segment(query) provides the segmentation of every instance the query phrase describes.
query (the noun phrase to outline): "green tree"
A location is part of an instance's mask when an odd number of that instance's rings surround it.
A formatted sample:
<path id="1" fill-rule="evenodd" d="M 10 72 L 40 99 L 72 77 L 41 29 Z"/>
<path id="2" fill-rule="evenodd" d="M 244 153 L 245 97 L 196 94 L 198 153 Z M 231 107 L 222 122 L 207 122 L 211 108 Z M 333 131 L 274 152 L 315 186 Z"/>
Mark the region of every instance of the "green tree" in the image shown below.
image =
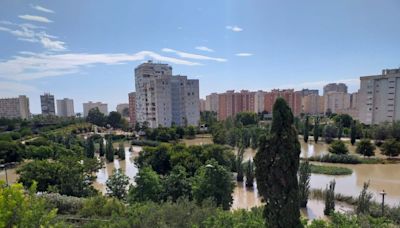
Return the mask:
<path id="1" fill-rule="evenodd" d="M 305 208 L 306 208 L 308 201 L 310 190 L 310 183 L 311 171 L 311 167 L 307 159 L 306 161 L 301 163 L 300 165 L 299 172 L 299 197 L 300 207 Z"/>
<path id="2" fill-rule="evenodd" d="M 99 156 L 102 157 L 105 155 L 104 141 L 102 137 L 99 141 Z"/>
<path id="3" fill-rule="evenodd" d="M 193 126 L 188 126 L 185 130 L 185 134 L 187 138 L 191 139 L 195 138 L 196 134 L 196 128 Z"/>
<path id="4" fill-rule="evenodd" d="M 304 127 L 303 138 L 305 143 L 309 142 L 308 141 L 309 133 L 309 117 L 307 114 L 305 121 Z"/>
<path id="5" fill-rule="evenodd" d="M 216 144 L 225 144 L 226 142 L 227 134 L 225 128 L 220 124 L 218 124 L 218 125 L 214 127 L 212 131 L 213 141 Z"/>
<path id="6" fill-rule="evenodd" d="M 20 145 L 15 142 L 1 141 L 0 139 L 0 164 L 2 163 L 17 162 L 22 160 L 22 150 L 21 145 Z"/>
<path id="7" fill-rule="evenodd" d="M 111 127 L 116 128 L 121 128 L 121 122 L 122 124 L 121 120 L 122 120 L 121 114 L 115 111 L 111 111 L 113 112 L 110 112 L 107 118 L 107 125 L 108 123 Z"/>
<path id="8" fill-rule="evenodd" d="M 32 185 L 27 193 L 26 192 L 21 184 L 14 184 L 8 187 L 5 186 L 3 182 L 0 181 L 0 227 L 62 227 L 62 224 L 57 222 L 56 217 L 57 213 L 57 209 L 53 209 L 51 210 L 47 209 L 46 204 L 44 200 L 36 196 L 36 184 Z"/>
<path id="9" fill-rule="evenodd" d="M 122 141 L 119 145 L 118 151 L 118 155 L 119 159 L 124 160 L 125 160 L 125 148 L 123 143 Z"/>
<path id="10" fill-rule="evenodd" d="M 342 154 L 348 154 L 349 152 L 349 151 L 346 145 L 340 140 L 336 140 L 332 142 L 328 150 L 329 150 L 330 153 L 341 155 Z"/>
<path id="11" fill-rule="evenodd" d="M 314 142 L 317 143 L 318 143 L 320 133 L 319 128 L 319 119 L 317 116 L 314 121 L 314 127 L 313 132 Z"/>
<path id="12" fill-rule="evenodd" d="M 337 136 L 339 140 L 341 139 L 343 132 L 343 127 L 342 120 L 340 120 L 338 124 L 337 132 Z"/>
<path id="13" fill-rule="evenodd" d="M 324 138 L 326 143 L 330 143 L 334 140 L 333 139 L 337 137 L 337 133 L 338 131 L 336 126 L 330 125 L 326 125 L 324 129 Z"/>
<path id="14" fill-rule="evenodd" d="M 351 144 L 354 145 L 356 141 L 357 134 L 356 121 L 352 121 L 351 126 Z"/>
<path id="15" fill-rule="evenodd" d="M 86 118 L 86 121 L 93 124 L 100 126 L 104 126 L 106 122 L 106 118 L 104 114 L 100 112 L 98 108 L 97 107 L 95 108 L 90 109 Z"/>
<path id="16" fill-rule="evenodd" d="M 299 201 L 298 196 L 299 192 L 297 176 L 297 172 L 299 167 L 300 144 L 298 140 L 297 133 L 293 124 L 293 115 L 289 107 L 283 98 L 278 98 L 275 103 L 273 109 L 273 119 L 269 137 L 264 136 L 260 138 L 259 149 L 255 157 L 257 187 L 260 194 L 264 199 L 266 203 L 264 213 L 266 225 L 270 227 L 302 227 L 300 220 Z"/>
<path id="17" fill-rule="evenodd" d="M 193 185 L 192 186 L 194 199 L 199 203 L 201 203 L 207 199 L 211 199 L 215 202 L 217 206 L 221 206 L 225 210 L 229 210 L 232 203 L 233 202 L 232 193 L 234 189 L 234 186 L 232 174 L 224 167 L 220 165 L 214 159 L 207 161 L 206 165 L 201 167 L 198 171 L 194 177 Z"/>
<path id="18" fill-rule="evenodd" d="M 111 137 L 107 140 L 106 147 L 106 152 L 105 157 L 106 155 L 106 160 L 109 162 L 113 162 L 114 160 L 114 150 Z"/>
<path id="19" fill-rule="evenodd" d="M 331 215 L 331 213 L 333 213 L 335 209 L 335 187 L 336 183 L 335 180 L 331 180 L 329 184 L 329 188 L 328 185 L 326 189 L 325 199 L 325 203 L 324 214 L 327 215 Z"/>
<path id="20" fill-rule="evenodd" d="M 374 156 L 375 152 L 374 151 L 376 147 L 373 145 L 369 139 L 363 139 L 357 143 L 356 153 L 357 151 L 357 153 L 367 157 Z"/>
<path id="21" fill-rule="evenodd" d="M 135 178 L 136 185 L 130 187 L 128 195 L 128 201 L 131 203 L 137 202 L 152 201 L 156 202 L 160 201 L 162 190 L 163 189 L 162 182 L 158 174 L 153 170 L 149 167 L 145 167 L 139 170 L 139 172 Z"/>
<path id="22" fill-rule="evenodd" d="M 238 153 L 236 157 L 236 168 L 237 176 L 236 178 L 238 182 L 242 182 L 244 178 L 243 166 L 242 162 L 243 164 L 244 151 L 244 147 L 240 146 L 237 153 Z"/>
<path id="23" fill-rule="evenodd" d="M 122 169 L 113 169 L 113 173 L 106 182 L 107 190 L 107 194 L 112 197 L 115 197 L 121 200 L 125 199 L 127 192 L 127 187 L 129 183 L 129 177 L 124 174 Z"/>
<path id="24" fill-rule="evenodd" d="M 254 183 L 254 166 L 252 160 L 248 160 L 248 162 L 246 162 L 246 173 L 245 171 L 246 179 L 246 187 L 253 187 Z"/>
<path id="25" fill-rule="evenodd" d="M 163 190 L 164 190 L 162 194 L 164 200 L 171 200 L 175 202 L 180 198 L 186 198 L 191 199 L 192 197 L 192 191 L 191 182 L 185 169 L 183 166 L 178 165 L 173 168 L 173 169 L 170 174 L 166 177 L 163 183 Z"/>
<path id="26" fill-rule="evenodd" d="M 258 115 L 256 113 L 252 112 L 239 112 L 241 113 L 237 113 L 235 117 L 237 123 L 241 123 L 244 126 L 250 125 L 254 125 L 258 123 Z"/>
<path id="27" fill-rule="evenodd" d="M 382 154 L 383 154 L 390 157 L 395 157 L 399 155 L 400 153 L 400 142 L 399 142 L 394 139 L 387 139 L 389 140 L 385 140 L 385 141 L 382 145 Z"/>
<path id="28" fill-rule="evenodd" d="M 94 158 L 95 151 L 95 147 L 94 142 L 92 138 L 93 137 L 88 137 L 88 139 L 86 141 L 85 149 L 85 153 L 86 157 L 90 158 Z"/>
<path id="29" fill-rule="evenodd" d="M 369 182 L 367 182 L 363 184 L 363 189 L 360 194 L 357 201 L 356 213 L 359 214 L 369 214 L 370 210 L 371 201 L 373 197 L 372 193 L 368 192 Z"/>

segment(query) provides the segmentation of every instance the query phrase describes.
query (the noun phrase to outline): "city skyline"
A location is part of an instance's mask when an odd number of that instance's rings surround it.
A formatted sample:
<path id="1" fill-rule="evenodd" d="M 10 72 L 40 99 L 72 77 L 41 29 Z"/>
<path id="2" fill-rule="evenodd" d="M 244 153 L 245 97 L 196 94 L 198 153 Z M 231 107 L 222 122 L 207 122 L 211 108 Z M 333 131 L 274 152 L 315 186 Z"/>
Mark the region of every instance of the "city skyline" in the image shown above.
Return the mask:
<path id="1" fill-rule="evenodd" d="M 134 91 L 134 68 L 146 60 L 170 64 L 176 72 L 200 80 L 200 98 L 214 92 L 222 93 L 228 90 L 268 91 L 272 89 L 319 89 L 321 95 L 323 85 L 333 82 L 345 82 L 349 87 L 349 92 L 355 92 L 360 86 L 359 76 L 378 74 L 384 69 L 399 68 L 400 48 L 398 44 L 400 32 L 395 29 L 400 16 L 396 13 L 400 6 L 398 1 L 387 1 L 385 5 L 377 1 L 344 1 L 326 2 L 312 1 L 305 3 L 293 2 L 292 4 L 274 3 L 268 1 L 236 2 L 229 1 L 213 2 L 190 3 L 183 1 L 157 1 L 113 3 L 33 1 L 29 3 L 6 0 L 0 3 L 0 42 L 8 45 L 2 45 L 0 55 L 0 97 L 15 97 L 26 94 L 30 99 L 31 113 L 40 114 L 40 95 L 46 92 L 53 94 L 57 100 L 66 97 L 74 100 L 76 112 L 82 112 L 82 103 L 89 101 L 100 101 L 108 104 L 111 111 L 120 103 L 128 103 L 128 93 Z"/>

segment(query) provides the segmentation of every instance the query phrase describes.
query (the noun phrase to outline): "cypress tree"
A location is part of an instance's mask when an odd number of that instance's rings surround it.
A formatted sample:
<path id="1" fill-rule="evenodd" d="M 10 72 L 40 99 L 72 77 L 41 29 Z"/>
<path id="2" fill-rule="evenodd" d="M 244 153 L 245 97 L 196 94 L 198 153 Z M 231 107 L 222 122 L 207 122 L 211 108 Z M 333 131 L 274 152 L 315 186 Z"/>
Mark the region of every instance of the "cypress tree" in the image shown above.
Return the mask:
<path id="1" fill-rule="evenodd" d="M 304 142 L 306 143 L 308 142 L 309 132 L 309 118 L 310 117 L 306 116 L 304 127 L 304 131 L 303 136 Z"/>
<path id="2" fill-rule="evenodd" d="M 300 165 L 299 172 L 299 195 L 300 207 L 306 208 L 308 201 L 309 194 L 310 190 L 310 183 L 311 171 L 311 167 L 307 159 L 306 161 L 301 163 Z"/>
<path id="3" fill-rule="evenodd" d="M 297 174 L 299 166 L 300 144 L 298 140 L 297 132 L 293 124 L 293 115 L 289 107 L 283 98 L 278 98 L 275 103 L 273 109 L 273 118 L 269 136 L 260 137 L 259 149 L 255 157 L 257 188 L 266 203 L 264 210 L 264 215 L 267 227 L 302 227 L 300 219 L 299 201 L 298 197 L 299 193 Z"/>
<path id="4" fill-rule="evenodd" d="M 238 152 L 236 160 L 236 166 L 237 176 L 236 178 L 238 182 L 242 182 L 244 178 L 243 177 L 243 164 L 244 148 L 243 146 L 240 146 L 238 150 Z"/>
<path id="5" fill-rule="evenodd" d="M 114 158 L 114 149 L 113 147 L 111 138 L 110 137 L 107 141 L 106 148 L 106 160 L 109 162 L 113 162 Z"/>
<path id="6" fill-rule="evenodd" d="M 105 155 L 105 151 L 103 139 L 102 137 L 99 142 L 99 156 L 102 157 Z"/>
<path id="7" fill-rule="evenodd" d="M 351 144 L 354 145 L 356 141 L 357 130 L 356 127 L 356 123 L 354 120 L 351 125 Z"/>
<path id="8" fill-rule="evenodd" d="M 124 160 L 125 160 L 125 153 L 124 144 L 121 142 L 119 145 L 118 151 L 118 155 L 119 159 Z"/>
<path id="9" fill-rule="evenodd" d="M 319 137 L 319 120 L 317 116 L 314 121 L 314 128 L 313 132 L 314 142 L 317 143 L 318 143 Z"/>
<path id="10" fill-rule="evenodd" d="M 247 162 L 245 176 L 246 174 L 246 187 L 253 187 L 254 183 L 254 169 L 252 160 L 250 160 Z"/>
<path id="11" fill-rule="evenodd" d="M 85 151 L 86 157 L 90 158 L 94 158 L 95 149 L 94 144 L 94 142 L 92 138 L 90 136 L 86 141 Z"/>
<path id="12" fill-rule="evenodd" d="M 328 185 L 325 192 L 325 203 L 324 214 L 326 215 L 330 215 L 335 209 L 335 193 L 334 195 L 335 187 L 335 180 L 331 180 L 329 184 L 329 188 Z"/>
<path id="13" fill-rule="evenodd" d="M 339 124 L 338 128 L 338 132 L 337 136 L 338 134 L 338 139 L 340 140 L 342 136 L 343 131 L 343 127 L 342 120 L 341 118 Z"/>

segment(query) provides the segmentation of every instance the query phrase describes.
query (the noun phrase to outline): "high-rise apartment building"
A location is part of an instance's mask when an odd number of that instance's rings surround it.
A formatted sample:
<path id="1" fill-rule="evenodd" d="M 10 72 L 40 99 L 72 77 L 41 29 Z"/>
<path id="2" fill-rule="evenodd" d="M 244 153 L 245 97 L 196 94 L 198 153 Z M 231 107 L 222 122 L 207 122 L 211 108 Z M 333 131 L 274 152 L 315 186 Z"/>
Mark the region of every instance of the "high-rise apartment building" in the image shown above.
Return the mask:
<path id="1" fill-rule="evenodd" d="M 263 112 L 265 110 L 264 106 L 264 102 L 265 94 L 266 92 L 260 90 L 256 92 L 255 91 L 254 98 L 254 112 L 259 113 Z"/>
<path id="2" fill-rule="evenodd" d="M 204 99 L 200 99 L 199 103 L 200 101 L 200 110 L 201 112 L 206 111 L 206 107 L 205 109 L 206 105 L 206 100 Z"/>
<path id="3" fill-rule="evenodd" d="M 136 93 L 134 92 L 132 92 L 128 94 L 129 102 L 129 122 L 132 127 L 134 127 L 136 123 Z"/>
<path id="4" fill-rule="evenodd" d="M 4 98 L 0 99 L 0 117 L 3 118 L 7 118 L 11 119 L 16 118 L 26 119 L 30 118 L 29 100 L 30 99 L 23 95 L 18 96 L 20 97 L 14 98 Z"/>
<path id="5" fill-rule="evenodd" d="M 323 88 L 323 95 L 325 95 L 329 92 L 340 92 L 345 93 L 349 92 L 346 90 L 348 89 L 346 84 L 342 83 L 332 83 L 325 85 Z"/>
<path id="6" fill-rule="evenodd" d="M 64 98 L 64 99 L 56 101 L 57 105 L 57 115 L 63 117 L 68 117 L 75 116 L 74 108 L 74 104 L 72 99 Z"/>
<path id="7" fill-rule="evenodd" d="M 343 92 L 329 91 L 331 92 L 327 92 L 324 96 L 324 106 L 325 112 L 338 113 L 343 113 L 350 108 L 350 94 Z"/>
<path id="8" fill-rule="evenodd" d="M 116 111 L 122 115 L 123 116 L 125 115 L 125 112 L 126 112 L 126 114 L 129 113 L 125 111 L 126 110 L 130 111 L 129 110 L 129 104 L 127 103 L 120 103 L 122 104 L 117 104 L 116 109 Z"/>
<path id="9" fill-rule="evenodd" d="M 296 117 L 298 114 L 299 116 L 302 111 L 302 95 L 301 91 L 295 91 L 291 89 L 280 90 L 275 89 L 270 92 L 266 92 L 264 99 L 264 108 L 266 112 L 272 113 L 273 106 L 275 102 L 278 97 L 282 97 L 287 103 L 290 108 L 291 108 L 293 113 Z"/>
<path id="10" fill-rule="evenodd" d="M 382 71 L 382 74 L 378 75 L 366 76 L 360 77 L 360 88 L 358 96 L 359 118 L 360 121 L 365 124 L 378 124 L 382 122 L 388 121 L 390 122 L 400 120 L 400 68 L 398 69 L 386 69 Z"/>
<path id="11" fill-rule="evenodd" d="M 314 95 L 319 95 L 319 90 L 317 89 L 303 89 L 300 91 L 302 96 L 305 97 L 303 96 Z"/>
<path id="12" fill-rule="evenodd" d="M 55 104 L 54 95 L 51 95 L 50 93 L 46 93 L 40 96 L 41 103 L 41 107 L 42 115 L 54 115 L 56 114 L 55 109 Z"/>
<path id="13" fill-rule="evenodd" d="M 216 113 L 219 111 L 219 95 L 217 93 L 213 93 L 211 94 L 206 96 L 206 100 L 205 109 L 207 111 L 217 112 Z"/>
<path id="14" fill-rule="evenodd" d="M 323 106 L 323 102 L 320 101 L 323 100 L 323 97 L 322 97 L 317 94 L 311 93 L 312 94 L 305 95 L 302 99 L 303 113 L 312 115 L 316 115 L 320 114 L 324 112 Z"/>
<path id="15" fill-rule="evenodd" d="M 190 125 L 195 126 L 199 124 L 200 119 L 199 84 L 198 80 L 189 79 L 185 76 L 178 75 L 173 77 L 172 72 L 172 67 L 167 64 L 160 64 L 149 61 L 138 66 L 135 71 L 136 105 L 136 118 L 139 123 L 147 122 L 151 128 L 162 126 L 168 127 L 174 124 L 182 126 Z"/>
<path id="16" fill-rule="evenodd" d="M 218 99 L 219 103 L 218 108 L 218 119 L 220 120 L 224 120 L 229 117 L 235 115 L 240 112 L 254 112 L 255 102 L 254 104 L 255 98 L 255 94 L 254 92 L 250 92 L 247 90 L 243 90 L 238 93 L 233 90 L 229 90 L 224 93 L 218 94 Z"/>
<path id="17" fill-rule="evenodd" d="M 108 105 L 106 103 L 98 102 L 94 102 L 90 101 L 86 103 L 83 103 L 83 111 L 84 117 L 87 117 L 88 114 L 91 109 L 98 108 L 100 112 L 104 114 L 104 115 L 108 115 Z"/>

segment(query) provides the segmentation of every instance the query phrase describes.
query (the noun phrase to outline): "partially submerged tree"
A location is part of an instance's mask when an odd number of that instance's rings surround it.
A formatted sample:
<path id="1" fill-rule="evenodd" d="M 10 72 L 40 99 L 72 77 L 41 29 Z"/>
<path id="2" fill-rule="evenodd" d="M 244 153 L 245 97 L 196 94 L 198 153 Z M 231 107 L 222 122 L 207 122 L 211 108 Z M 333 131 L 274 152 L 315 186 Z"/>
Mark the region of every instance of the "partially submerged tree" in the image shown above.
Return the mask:
<path id="1" fill-rule="evenodd" d="M 308 161 L 308 159 L 300 164 L 299 173 L 299 197 L 300 207 L 306 208 L 308 201 L 309 194 L 310 190 L 310 183 L 311 171 L 311 167 Z"/>
<path id="2" fill-rule="evenodd" d="M 329 184 L 329 188 L 328 185 L 325 192 L 325 203 L 324 214 L 326 215 L 330 215 L 333 211 L 334 213 L 335 207 L 335 187 L 336 183 L 335 180 L 331 180 Z"/>

